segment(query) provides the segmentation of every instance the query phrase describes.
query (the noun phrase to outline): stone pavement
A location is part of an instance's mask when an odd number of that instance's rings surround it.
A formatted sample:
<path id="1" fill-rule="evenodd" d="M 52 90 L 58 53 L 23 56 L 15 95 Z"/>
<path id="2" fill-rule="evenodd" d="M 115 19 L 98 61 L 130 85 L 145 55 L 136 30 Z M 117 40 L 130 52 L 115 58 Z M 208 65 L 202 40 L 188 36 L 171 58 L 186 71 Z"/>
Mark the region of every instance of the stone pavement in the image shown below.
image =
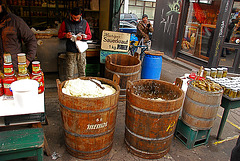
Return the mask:
<path id="1" fill-rule="evenodd" d="M 199 160 L 208 161 L 226 161 L 230 159 L 231 151 L 234 146 L 236 142 L 236 138 L 231 138 L 239 134 L 240 130 L 240 124 L 239 120 L 240 110 L 236 109 L 230 112 L 228 119 L 232 123 L 226 123 L 222 136 L 222 140 L 227 138 L 231 139 L 215 145 L 214 143 L 217 142 L 216 137 L 218 129 L 220 122 L 220 117 L 218 116 L 215 121 L 214 125 L 211 131 L 210 135 L 209 144 L 200 146 L 193 149 L 187 149 L 178 139 L 174 138 L 171 145 L 169 153 L 164 157 L 160 159 L 156 159 L 156 161 L 194 161 Z M 45 73 L 46 84 L 47 88 L 45 92 L 45 104 L 46 112 L 49 123 L 49 125 L 43 125 L 44 131 L 50 147 L 52 153 L 54 152 L 58 154 L 59 158 L 56 160 L 61 161 L 72 161 L 81 160 L 70 155 L 66 150 L 64 142 L 64 136 L 62 127 L 61 116 L 59 108 L 57 92 L 55 80 L 57 77 L 56 73 Z M 124 143 L 125 109 L 125 102 L 119 102 L 116 126 L 113 144 L 113 147 L 109 154 L 94 161 L 139 161 L 146 160 L 137 157 L 128 152 L 126 148 Z M 167 61 L 163 58 L 162 72 L 161 79 L 170 82 L 174 82 L 177 77 L 184 75 L 184 73 L 189 73 L 191 72 L 190 68 L 186 68 L 171 61 Z M 44 155 L 44 161 L 50 161 L 52 160 L 51 156 Z M 218 112 L 219 115 L 222 115 L 222 108 L 220 108 Z M 232 126 L 236 124 L 236 127 Z"/>

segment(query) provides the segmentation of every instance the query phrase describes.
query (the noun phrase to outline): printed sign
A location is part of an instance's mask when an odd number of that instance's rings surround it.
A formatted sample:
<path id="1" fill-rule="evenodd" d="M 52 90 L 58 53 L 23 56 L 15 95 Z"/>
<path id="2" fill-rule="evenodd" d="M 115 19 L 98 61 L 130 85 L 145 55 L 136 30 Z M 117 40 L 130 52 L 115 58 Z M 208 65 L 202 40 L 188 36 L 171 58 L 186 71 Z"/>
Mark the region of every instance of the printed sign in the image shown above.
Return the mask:
<path id="1" fill-rule="evenodd" d="M 123 52 L 127 52 L 129 48 L 130 36 L 130 34 L 128 33 L 117 32 L 109 31 L 103 31 L 102 36 L 101 49 L 103 50 L 116 51 Z"/>

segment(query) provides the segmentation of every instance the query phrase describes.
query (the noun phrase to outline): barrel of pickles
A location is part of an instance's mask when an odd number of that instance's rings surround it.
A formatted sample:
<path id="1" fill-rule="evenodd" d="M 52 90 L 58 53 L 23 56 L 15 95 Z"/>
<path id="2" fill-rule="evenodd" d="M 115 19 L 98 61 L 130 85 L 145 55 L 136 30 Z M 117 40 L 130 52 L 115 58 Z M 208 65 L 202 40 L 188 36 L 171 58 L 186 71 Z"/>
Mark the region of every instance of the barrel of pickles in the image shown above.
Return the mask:
<path id="1" fill-rule="evenodd" d="M 105 77 L 112 80 L 114 72 L 120 76 L 120 95 L 119 100 L 122 101 L 126 100 L 126 85 L 128 80 L 136 80 L 140 78 L 141 68 L 141 61 L 135 56 L 131 56 L 123 54 L 111 54 L 106 57 L 105 68 Z"/>
<path id="2" fill-rule="evenodd" d="M 203 88 L 204 85 L 202 83 L 201 89 L 199 88 L 195 85 L 197 81 L 193 81 L 189 83 L 189 84 L 184 103 L 183 108 L 182 115 L 182 119 L 184 123 L 193 128 L 201 130 L 206 130 L 211 128 L 212 127 L 217 114 L 218 108 L 220 106 L 222 97 L 223 91 L 222 89 L 214 90 L 214 85 L 211 87 L 207 84 L 208 83 L 207 81 L 206 84 L 209 88 L 208 90 Z M 216 88 L 218 86 L 216 85 L 215 85 Z"/>
<path id="3" fill-rule="evenodd" d="M 150 80 L 147 79 L 130 82 L 128 80 L 126 93 L 127 95 L 126 111 L 125 128 L 125 142 L 129 151 L 135 155 L 147 159 L 156 159 L 162 157 L 169 152 L 171 143 L 178 119 L 181 107 L 182 107 L 184 95 L 182 90 L 178 87 L 170 83 L 158 80 Z"/>
<path id="4" fill-rule="evenodd" d="M 74 156 L 83 159 L 92 159 L 101 157 L 107 154 L 111 150 L 113 142 L 113 138 L 115 127 L 117 111 L 117 106 L 120 88 L 116 80 L 112 81 L 104 78 L 92 77 L 84 77 L 80 79 L 88 80 L 93 79 L 97 80 L 114 88 L 116 91 L 115 93 L 102 97 L 91 98 L 71 96 L 64 93 L 62 90 L 66 81 L 62 82 L 57 80 L 58 93 L 61 113 L 63 123 L 63 127 L 65 136 L 65 141 L 66 147 L 69 153 Z"/>

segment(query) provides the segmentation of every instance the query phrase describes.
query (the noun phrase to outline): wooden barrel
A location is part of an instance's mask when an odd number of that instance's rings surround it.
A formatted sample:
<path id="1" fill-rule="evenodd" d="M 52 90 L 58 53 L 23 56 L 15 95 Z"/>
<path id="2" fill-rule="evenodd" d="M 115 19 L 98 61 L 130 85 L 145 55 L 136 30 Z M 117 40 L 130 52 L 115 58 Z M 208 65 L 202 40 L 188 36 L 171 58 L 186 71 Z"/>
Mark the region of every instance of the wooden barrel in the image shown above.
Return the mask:
<path id="1" fill-rule="evenodd" d="M 183 107 L 182 116 L 182 121 L 189 126 L 196 129 L 202 130 L 206 130 L 211 128 L 212 127 L 217 114 L 218 108 L 220 106 L 223 92 L 222 90 L 217 92 L 209 92 L 201 90 L 195 87 L 193 87 L 192 82 L 189 84 L 184 103 Z"/>
<path id="2" fill-rule="evenodd" d="M 67 95 L 62 92 L 62 88 L 66 81 L 62 82 L 62 83 L 57 79 L 58 92 L 61 114 L 63 123 L 63 127 L 65 136 L 65 142 L 68 152 L 72 155 L 79 158 L 84 159 L 91 159 L 98 158 L 107 154 L 111 149 L 113 141 L 113 136 L 115 128 L 117 109 L 118 99 L 120 91 L 120 88 L 118 84 L 110 80 L 104 78 L 92 77 L 83 77 L 80 79 L 96 79 L 104 83 L 112 86 L 116 89 L 116 93 L 108 96 L 95 98 L 91 98 L 75 97 Z"/>
<path id="3" fill-rule="evenodd" d="M 140 79 L 141 69 L 141 62 L 137 57 L 123 54 L 111 54 L 106 57 L 105 68 L 105 77 L 112 80 L 114 72 L 120 76 L 120 95 L 119 100 L 122 101 L 126 100 L 126 85 L 128 80 L 136 80 Z"/>
<path id="4" fill-rule="evenodd" d="M 180 88 L 170 83 L 158 80 L 150 80 L 145 79 L 141 80 L 131 82 L 128 80 L 126 93 L 127 95 L 125 127 L 125 142 L 129 151 L 135 155 L 147 159 L 155 159 L 163 157 L 170 150 L 170 146 L 179 116 L 180 110 L 182 106 L 184 97 L 183 92 Z M 162 101 L 150 99 L 156 97 L 162 97 L 167 100 Z"/>

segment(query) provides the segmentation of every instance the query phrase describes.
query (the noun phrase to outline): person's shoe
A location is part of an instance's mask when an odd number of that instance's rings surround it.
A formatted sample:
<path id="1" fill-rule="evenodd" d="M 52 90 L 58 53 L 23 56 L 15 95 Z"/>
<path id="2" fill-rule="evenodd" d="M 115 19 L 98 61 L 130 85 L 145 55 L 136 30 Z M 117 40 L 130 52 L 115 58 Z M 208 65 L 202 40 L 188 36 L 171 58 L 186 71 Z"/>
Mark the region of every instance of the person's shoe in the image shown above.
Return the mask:
<path id="1" fill-rule="evenodd" d="M 226 55 L 221 55 L 221 57 L 226 57 Z"/>

